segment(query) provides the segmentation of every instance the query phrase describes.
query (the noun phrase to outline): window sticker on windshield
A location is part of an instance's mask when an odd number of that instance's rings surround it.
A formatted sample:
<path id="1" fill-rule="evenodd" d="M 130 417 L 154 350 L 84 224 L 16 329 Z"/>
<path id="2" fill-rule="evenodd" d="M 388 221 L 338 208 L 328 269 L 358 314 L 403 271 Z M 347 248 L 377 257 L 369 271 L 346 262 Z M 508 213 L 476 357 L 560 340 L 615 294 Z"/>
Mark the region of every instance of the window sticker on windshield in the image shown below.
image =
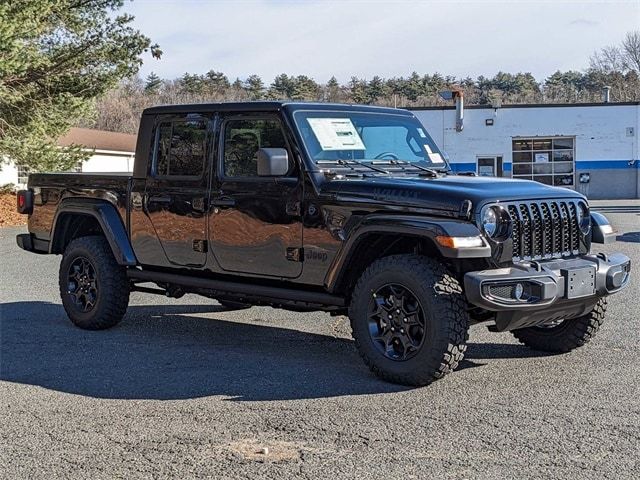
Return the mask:
<path id="1" fill-rule="evenodd" d="M 422 128 L 418 128 L 417 130 L 419 134 L 422 138 L 427 138 L 425 133 Z"/>
<path id="2" fill-rule="evenodd" d="M 441 155 L 440 154 L 440 153 L 435 152 L 437 153 L 429 153 L 428 156 L 431 162 L 435 164 L 445 163 Z"/>
<path id="3" fill-rule="evenodd" d="M 428 154 L 432 154 L 433 152 L 431 148 L 428 144 L 424 144 L 424 147 L 426 151 Z"/>
<path id="4" fill-rule="evenodd" d="M 339 150 L 367 150 L 361 139 L 352 122 L 349 118 L 308 118 L 307 120 L 319 143 L 324 151 Z"/>

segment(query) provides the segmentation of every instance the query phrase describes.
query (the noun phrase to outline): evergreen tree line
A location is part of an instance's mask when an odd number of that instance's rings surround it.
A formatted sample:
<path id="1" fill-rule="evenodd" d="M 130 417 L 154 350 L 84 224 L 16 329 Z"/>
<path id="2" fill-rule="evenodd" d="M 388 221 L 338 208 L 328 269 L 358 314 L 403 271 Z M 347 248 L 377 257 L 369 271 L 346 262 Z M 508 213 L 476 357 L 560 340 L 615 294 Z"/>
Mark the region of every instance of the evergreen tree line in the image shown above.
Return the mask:
<path id="1" fill-rule="evenodd" d="M 152 72 L 145 80 L 138 77 L 127 80 L 98 100 L 96 118 L 84 121 L 83 125 L 101 129 L 136 133 L 140 114 L 145 107 L 159 104 L 262 100 L 276 100 L 338 102 L 403 107 L 416 107 L 448 104 L 438 94 L 443 90 L 454 88 L 463 89 L 466 104 L 491 104 L 498 101 L 504 104 L 525 103 L 580 103 L 601 101 L 603 86 L 611 86 L 611 101 L 640 101 L 640 31 L 628 33 L 620 46 L 605 47 L 591 56 L 589 68 L 584 71 L 557 71 L 540 82 L 530 73 L 514 73 L 500 72 L 492 77 L 460 78 L 438 74 L 419 74 L 415 72 L 407 77 L 382 78 L 376 75 L 370 79 L 354 77 L 344 85 L 334 77 L 325 83 L 320 83 L 307 76 L 282 73 L 267 84 L 259 75 L 251 75 L 245 79 L 230 80 L 223 72 L 212 70 L 203 75 L 186 73 L 180 78 L 171 80 L 163 79 Z"/>

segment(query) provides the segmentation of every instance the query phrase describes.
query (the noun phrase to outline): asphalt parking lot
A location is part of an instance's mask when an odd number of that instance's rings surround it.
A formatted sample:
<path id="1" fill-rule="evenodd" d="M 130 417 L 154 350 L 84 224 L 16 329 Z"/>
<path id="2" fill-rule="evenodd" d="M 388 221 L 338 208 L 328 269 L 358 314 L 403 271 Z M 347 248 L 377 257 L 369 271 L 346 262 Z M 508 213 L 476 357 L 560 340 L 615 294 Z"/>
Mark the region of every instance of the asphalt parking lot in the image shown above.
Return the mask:
<path id="1" fill-rule="evenodd" d="M 511 335 L 490 333 L 483 326 L 472 327 L 467 357 L 457 372 L 426 388 L 412 389 L 386 384 L 371 375 L 355 352 L 346 320 L 320 313 L 299 314 L 264 308 L 226 312 L 213 301 L 189 295 L 177 300 L 135 293 L 125 320 L 113 330 L 92 333 L 74 328 L 64 314 L 57 292 L 57 270 L 60 257 L 32 255 L 18 250 L 13 236 L 23 229 L 0 229 L 0 478 L 135 478 L 139 477 L 300 478 L 638 478 L 640 467 L 640 283 L 637 278 L 640 259 L 640 202 L 603 202 L 599 203 L 620 232 L 619 241 L 600 248 L 604 251 L 622 251 L 634 259 L 636 277 L 628 289 L 610 300 L 607 321 L 592 344 L 564 356 L 543 355 L 519 345 Z"/>

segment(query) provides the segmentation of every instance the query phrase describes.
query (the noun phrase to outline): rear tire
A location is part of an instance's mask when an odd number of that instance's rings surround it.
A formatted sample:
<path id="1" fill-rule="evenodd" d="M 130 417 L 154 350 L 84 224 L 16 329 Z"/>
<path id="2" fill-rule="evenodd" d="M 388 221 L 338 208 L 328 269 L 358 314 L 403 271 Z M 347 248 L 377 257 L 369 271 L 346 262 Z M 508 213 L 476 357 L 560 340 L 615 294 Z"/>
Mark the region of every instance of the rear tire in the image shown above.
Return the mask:
<path id="1" fill-rule="evenodd" d="M 59 287 L 63 306 L 70 320 L 78 327 L 89 330 L 98 330 L 110 328 L 119 323 L 124 315 L 128 306 L 130 290 L 125 268 L 117 264 L 107 240 L 101 236 L 86 236 L 72 240 L 64 251 L 59 273 Z"/>
<path id="2" fill-rule="evenodd" d="M 390 382 L 413 386 L 423 386 L 453 371 L 463 358 L 466 347 L 469 321 L 465 301 L 460 284 L 455 278 L 441 263 L 427 257 L 413 255 L 394 255 L 377 260 L 366 269 L 356 284 L 349 309 L 352 332 L 358 352 L 372 372 Z"/>
<path id="3" fill-rule="evenodd" d="M 564 320 L 558 325 L 549 327 L 539 326 L 529 327 L 512 331 L 513 335 L 523 344 L 535 350 L 557 353 L 565 353 L 582 346 L 589 342 L 595 335 L 604 321 L 607 305 L 607 299 L 601 298 L 591 312 L 580 317 Z"/>

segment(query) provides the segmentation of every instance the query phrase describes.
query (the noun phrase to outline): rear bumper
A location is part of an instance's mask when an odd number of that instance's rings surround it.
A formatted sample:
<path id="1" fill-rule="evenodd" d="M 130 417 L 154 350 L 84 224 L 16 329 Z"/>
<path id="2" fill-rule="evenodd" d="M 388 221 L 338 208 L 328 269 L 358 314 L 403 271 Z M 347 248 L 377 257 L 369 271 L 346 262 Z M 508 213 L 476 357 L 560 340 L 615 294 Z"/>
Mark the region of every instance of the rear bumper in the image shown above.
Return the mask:
<path id="1" fill-rule="evenodd" d="M 467 273 L 464 279 L 465 291 L 468 302 L 486 310 L 497 312 L 496 321 L 499 330 L 513 329 L 542 323 L 553 317 L 567 318 L 584 314 L 590 310 L 600 298 L 617 292 L 626 287 L 630 280 L 631 261 L 627 256 L 617 253 L 610 255 L 586 255 L 578 258 L 553 260 L 541 262 L 523 262 L 512 267 Z"/>
<path id="2" fill-rule="evenodd" d="M 27 233 L 25 234 L 17 234 L 16 239 L 17 245 L 22 249 L 34 253 L 45 254 L 49 253 L 49 242 L 35 238 L 31 233 Z"/>

